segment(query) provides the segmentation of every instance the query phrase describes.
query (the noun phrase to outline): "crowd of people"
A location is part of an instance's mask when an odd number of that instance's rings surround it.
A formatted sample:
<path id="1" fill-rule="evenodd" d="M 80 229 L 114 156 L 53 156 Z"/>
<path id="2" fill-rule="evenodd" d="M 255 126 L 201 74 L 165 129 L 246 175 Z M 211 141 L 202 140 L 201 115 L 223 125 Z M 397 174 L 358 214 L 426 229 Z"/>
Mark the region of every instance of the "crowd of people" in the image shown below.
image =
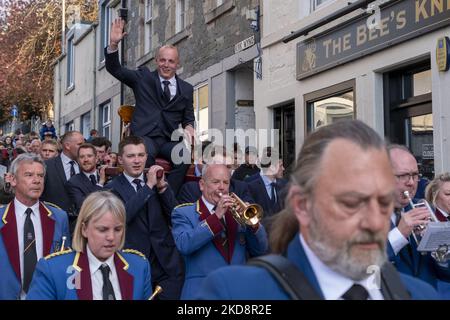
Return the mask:
<path id="1" fill-rule="evenodd" d="M 116 19 L 111 27 L 110 44 L 105 50 L 105 64 L 108 72 L 134 90 L 136 102 L 129 134 L 121 140 L 115 154 L 110 141 L 93 130 L 87 141 L 79 131 L 66 131 L 57 142 L 48 122 L 40 135 L 5 137 L 2 150 L 2 164 L 9 169 L 4 176 L 0 228 L 0 299 L 99 300 L 157 299 L 164 300 L 193 299 L 303 299 L 358 300 L 442 299 L 450 297 L 449 255 L 437 257 L 435 252 L 418 251 L 418 227 L 425 228 L 434 214 L 443 222 L 450 220 L 450 179 L 448 173 L 438 175 L 424 190 L 431 209 L 414 205 L 420 177 L 416 159 L 404 145 L 389 145 L 370 127 L 358 120 L 339 121 L 319 128 L 306 137 L 292 172 L 286 174 L 281 155 L 276 148 L 266 147 L 262 150 L 237 144 L 229 149 L 215 142 L 202 142 L 202 159 L 195 163 L 174 163 L 174 149 L 180 146 L 178 156 L 186 155 L 195 135 L 191 85 L 178 78 L 176 71 L 180 64 L 177 48 L 170 46 L 161 46 L 156 55 L 157 70 L 151 72 L 146 66 L 132 71 L 119 64 L 118 45 L 125 35 L 123 19 Z M 181 126 L 185 141 L 171 141 L 172 132 Z"/>

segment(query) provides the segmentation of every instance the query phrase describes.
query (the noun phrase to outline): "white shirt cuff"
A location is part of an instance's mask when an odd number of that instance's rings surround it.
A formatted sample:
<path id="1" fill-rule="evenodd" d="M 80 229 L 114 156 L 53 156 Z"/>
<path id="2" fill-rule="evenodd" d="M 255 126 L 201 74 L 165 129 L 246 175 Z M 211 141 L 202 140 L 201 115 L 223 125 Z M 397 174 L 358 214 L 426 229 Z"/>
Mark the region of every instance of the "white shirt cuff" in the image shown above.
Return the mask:
<path id="1" fill-rule="evenodd" d="M 399 231 L 400 230 L 396 227 L 389 232 L 388 236 L 388 240 L 392 247 L 395 255 L 397 255 L 400 250 L 410 242 L 403 236 L 403 234 Z"/>
<path id="2" fill-rule="evenodd" d="M 118 49 L 114 50 L 110 49 L 110 48 L 109 44 L 107 48 L 107 53 L 110 54 L 115 52 L 119 50 Z"/>

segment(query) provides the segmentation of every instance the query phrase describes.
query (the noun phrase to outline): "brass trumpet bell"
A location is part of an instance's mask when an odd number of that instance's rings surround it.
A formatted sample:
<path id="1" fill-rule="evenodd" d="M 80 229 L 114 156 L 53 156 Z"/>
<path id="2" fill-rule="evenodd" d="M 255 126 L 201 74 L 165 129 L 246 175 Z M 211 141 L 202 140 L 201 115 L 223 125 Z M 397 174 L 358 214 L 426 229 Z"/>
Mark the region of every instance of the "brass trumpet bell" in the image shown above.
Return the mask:
<path id="1" fill-rule="evenodd" d="M 263 208 L 258 204 L 247 204 L 242 200 L 234 193 L 230 193 L 230 196 L 234 199 L 234 204 L 230 210 L 235 220 L 240 224 L 244 226 L 246 225 L 253 226 L 257 225 L 261 220 L 263 216 Z"/>

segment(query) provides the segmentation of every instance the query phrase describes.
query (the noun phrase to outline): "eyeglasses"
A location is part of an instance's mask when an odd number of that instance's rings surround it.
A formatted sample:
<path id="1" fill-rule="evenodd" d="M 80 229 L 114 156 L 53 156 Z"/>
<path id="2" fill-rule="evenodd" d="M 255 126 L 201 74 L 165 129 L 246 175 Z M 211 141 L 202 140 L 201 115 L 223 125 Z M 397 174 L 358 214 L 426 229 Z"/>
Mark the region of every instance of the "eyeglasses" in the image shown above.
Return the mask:
<path id="1" fill-rule="evenodd" d="M 397 175 L 395 175 L 399 181 L 404 182 L 408 182 L 412 177 L 412 180 L 416 182 L 417 181 L 421 178 L 421 174 L 417 173 L 408 173 Z"/>

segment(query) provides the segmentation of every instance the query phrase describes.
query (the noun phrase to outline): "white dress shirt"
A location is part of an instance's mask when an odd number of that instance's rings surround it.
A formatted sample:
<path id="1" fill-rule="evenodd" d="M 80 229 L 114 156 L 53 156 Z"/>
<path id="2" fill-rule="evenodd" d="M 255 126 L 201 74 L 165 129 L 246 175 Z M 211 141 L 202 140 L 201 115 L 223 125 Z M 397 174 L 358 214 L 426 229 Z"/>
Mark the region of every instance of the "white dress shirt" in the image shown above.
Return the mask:
<path id="1" fill-rule="evenodd" d="M 406 239 L 396 226 L 388 233 L 388 240 L 393 250 L 395 255 L 397 255 L 402 248 L 406 246 L 409 242 L 407 238 Z M 394 225 L 395 226 L 396 220 L 396 215 L 394 212 L 391 217 L 391 221 Z M 402 215 L 404 214 L 403 209 L 401 213 Z"/>
<path id="2" fill-rule="evenodd" d="M 89 264 L 91 279 L 92 286 L 93 300 L 103 300 L 103 278 L 101 270 L 99 269 L 103 264 L 107 264 L 110 269 L 110 274 L 109 278 L 113 288 L 116 300 L 122 300 L 120 288 L 117 273 L 114 262 L 114 254 L 104 262 L 99 261 L 93 254 L 87 244 L 86 248 Z"/>
<path id="3" fill-rule="evenodd" d="M 274 182 L 276 182 L 276 180 L 274 178 L 273 180 L 269 178 L 269 177 L 265 175 L 260 172 L 260 175 L 264 183 L 266 191 L 270 200 L 271 199 L 272 193 L 272 185 L 270 185 Z M 275 198 L 276 196 L 276 190 L 275 192 Z"/>
<path id="4" fill-rule="evenodd" d="M 14 199 L 15 213 L 17 226 L 17 230 L 19 249 L 20 266 L 21 276 L 21 281 L 23 284 L 24 270 L 24 258 L 23 254 L 24 250 L 24 225 L 26 217 L 25 211 L 30 208 L 34 211 L 30 216 L 33 223 L 34 231 L 35 235 L 36 247 L 37 260 L 43 257 L 43 239 L 42 226 L 39 209 L 39 202 L 36 202 L 33 206 L 29 207 L 24 205 L 16 198 Z M 24 300 L 26 296 L 25 292 L 23 290 L 21 293 L 21 299 Z"/>
<path id="5" fill-rule="evenodd" d="M 171 97 L 170 99 L 171 101 L 176 94 L 177 90 L 177 82 L 175 76 L 170 79 L 165 79 L 160 76 L 159 77 L 160 81 L 162 90 L 164 93 L 164 86 L 163 81 L 168 81 L 170 82 L 169 87 L 169 91 L 170 89 Z"/>
<path id="6" fill-rule="evenodd" d="M 90 176 L 93 175 L 95 176 L 96 180 L 96 185 L 103 187 L 103 185 L 99 183 L 100 178 L 98 173 L 97 170 L 92 171 L 94 172 L 89 173 L 82 171 L 86 177 L 90 180 Z"/>
<path id="7" fill-rule="evenodd" d="M 74 161 L 68 157 L 62 152 L 61 153 L 61 158 L 63 165 L 66 177 L 66 180 L 69 180 L 71 177 L 70 173 L 71 167 L 70 161 Z M 77 175 L 80 171 L 78 164 L 75 160 L 74 162 L 74 166 L 75 172 Z"/>
<path id="8" fill-rule="evenodd" d="M 137 178 L 133 177 L 132 177 L 128 175 L 124 172 L 124 175 L 127 180 L 128 180 L 131 185 L 135 190 L 137 193 L 137 185 L 132 181 L 136 179 L 140 179 L 141 181 L 141 187 L 143 187 L 145 183 L 143 173 L 138 177 Z"/>
<path id="9" fill-rule="evenodd" d="M 372 276 L 360 281 L 355 281 L 344 276 L 331 269 L 321 261 L 309 247 L 300 233 L 300 240 L 306 255 L 316 277 L 324 297 L 327 300 L 342 300 L 342 296 L 356 283 L 364 287 L 369 292 L 369 300 L 384 300 L 381 290 L 374 288 L 372 278 Z"/>

